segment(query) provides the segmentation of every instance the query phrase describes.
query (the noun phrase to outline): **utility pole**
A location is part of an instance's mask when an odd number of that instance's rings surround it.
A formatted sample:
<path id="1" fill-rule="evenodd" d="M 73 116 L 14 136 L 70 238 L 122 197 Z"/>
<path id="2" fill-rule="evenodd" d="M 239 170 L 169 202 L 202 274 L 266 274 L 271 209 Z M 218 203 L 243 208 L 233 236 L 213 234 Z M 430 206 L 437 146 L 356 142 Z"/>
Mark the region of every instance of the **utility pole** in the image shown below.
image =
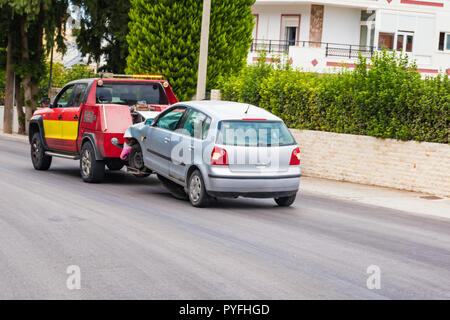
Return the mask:
<path id="1" fill-rule="evenodd" d="M 49 79 L 48 88 L 47 92 L 47 96 L 50 97 L 50 92 L 52 87 L 52 83 L 53 67 L 53 58 L 54 46 L 52 43 L 51 52 L 50 64 Z"/>
<path id="2" fill-rule="evenodd" d="M 4 119 L 3 132 L 6 133 L 11 134 L 13 130 L 13 119 L 14 97 L 14 87 L 15 75 L 13 69 L 12 70 L 13 60 L 12 54 L 13 48 L 13 38 L 11 33 L 8 38 L 7 58 L 6 73 L 5 99 L 4 112 Z"/>
<path id="3" fill-rule="evenodd" d="M 207 66 L 208 54 L 209 34 L 210 18 L 211 4 L 211 0 L 204 0 L 203 3 L 202 24 L 201 31 L 200 52 L 199 57 L 198 78 L 197 83 L 197 89 L 196 100 L 204 100 L 206 92 Z"/>

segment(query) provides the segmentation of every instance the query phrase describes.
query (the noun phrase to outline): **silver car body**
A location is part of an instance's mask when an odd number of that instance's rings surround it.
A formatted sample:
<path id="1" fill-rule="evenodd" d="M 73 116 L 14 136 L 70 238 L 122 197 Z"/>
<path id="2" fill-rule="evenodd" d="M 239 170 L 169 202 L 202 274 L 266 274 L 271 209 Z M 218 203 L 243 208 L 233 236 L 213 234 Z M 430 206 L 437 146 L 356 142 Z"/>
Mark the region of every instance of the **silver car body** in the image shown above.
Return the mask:
<path id="1" fill-rule="evenodd" d="M 269 198 L 294 195 L 298 190 L 300 179 L 300 165 L 290 165 L 290 160 L 293 152 L 297 147 L 295 141 L 290 133 L 293 143 L 288 145 L 254 146 L 245 146 L 222 144 L 219 135 L 222 124 L 234 121 L 257 121 L 284 126 L 281 119 L 263 109 L 251 105 L 231 102 L 217 101 L 192 101 L 175 104 L 160 114 L 151 125 L 138 124 L 129 128 L 125 134 L 125 138 L 132 138 L 139 142 L 143 153 L 145 166 L 159 174 L 186 188 L 189 176 L 196 169 L 200 170 L 208 193 L 213 196 L 234 197 L 240 196 L 251 197 Z M 209 124 L 209 130 L 202 132 L 202 136 L 193 137 L 184 132 L 158 127 L 158 121 L 170 112 L 181 112 L 185 110 L 182 117 L 187 117 L 188 112 L 200 113 L 206 117 Z M 229 165 L 211 165 L 211 155 L 215 146 L 224 149 L 228 155 Z M 248 161 L 251 157 L 255 161 Z"/>

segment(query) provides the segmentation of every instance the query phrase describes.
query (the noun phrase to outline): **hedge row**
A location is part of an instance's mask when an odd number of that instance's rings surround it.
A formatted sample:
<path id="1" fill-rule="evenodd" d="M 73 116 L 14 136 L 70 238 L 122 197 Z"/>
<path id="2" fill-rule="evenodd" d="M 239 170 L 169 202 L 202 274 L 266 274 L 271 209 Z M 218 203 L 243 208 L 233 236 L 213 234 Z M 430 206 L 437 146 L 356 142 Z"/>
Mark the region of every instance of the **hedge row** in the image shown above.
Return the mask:
<path id="1" fill-rule="evenodd" d="M 306 73 L 292 70 L 289 66 L 274 67 L 265 63 L 265 56 L 255 65 L 246 67 L 236 76 L 220 80 L 220 87 L 224 100 L 238 101 L 257 105 L 270 111 L 283 119 L 289 127 L 294 128 L 353 134 L 367 135 L 376 137 L 444 143 L 449 143 L 450 103 L 450 82 L 448 76 L 439 75 L 434 78 L 422 79 L 414 63 L 408 63 L 407 57 L 387 52 L 379 52 L 374 57 L 368 67 L 366 59 L 361 57 L 357 66 L 353 71 L 345 70 L 338 74 L 328 74 Z"/>

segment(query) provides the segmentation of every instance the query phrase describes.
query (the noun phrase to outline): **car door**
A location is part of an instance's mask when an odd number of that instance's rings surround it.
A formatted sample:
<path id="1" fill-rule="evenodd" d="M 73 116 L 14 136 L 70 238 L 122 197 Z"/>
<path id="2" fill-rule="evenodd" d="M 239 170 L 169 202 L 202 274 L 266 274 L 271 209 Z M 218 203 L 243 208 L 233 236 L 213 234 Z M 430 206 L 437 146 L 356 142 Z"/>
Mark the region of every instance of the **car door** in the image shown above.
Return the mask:
<path id="1" fill-rule="evenodd" d="M 173 131 L 176 129 L 186 110 L 186 107 L 176 107 L 168 110 L 159 116 L 155 123 L 150 126 L 147 133 L 146 138 L 144 141 L 144 159 L 146 166 L 158 173 L 167 177 L 168 177 L 170 168 L 172 143 L 171 143 Z"/>
<path id="2" fill-rule="evenodd" d="M 82 106 L 85 100 L 86 92 L 88 87 L 88 83 L 80 83 L 76 84 L 73 90 L 73 94 L 69 104 L 64 108 L 63 113 L 63 118 L 61 123 L 62 127 L 62 139 L 66 142 L 65 150 L 76 153 L 77 151 L 77 141 L 79 129 L 79 123 L 81 116 L 81 112 Z"/>
<path id="3" fill-rule="evenodd" d="M 184 183 L 187 172 L 186 171 L 190 165 L 196 162 L 196 160 L 202 161 L 202 150 L 203 142 L 206 138 L 209 128 L 212 119 L 200 111 L 193 109 L 188 109 L 177 129 L 173 134 L 171 139 L 172 147 L 171 155 L 172 159 L 170 166 L 169 176 L 179 181 Z"/>
<path id="4" fill-rule="evenodd" d="M 56 97 L 48 113 L 46 113 L 43 120 L 44 124 L 44 130 L 46 142 L 49 148 L 53 150 L 58 150 L 65 151 L 66 142 L 62 138 L 62 121 L 63 117 L 64 109 L 70 102 L 73 93 L 74 85 L 68 85 L 61 90 Z"/>

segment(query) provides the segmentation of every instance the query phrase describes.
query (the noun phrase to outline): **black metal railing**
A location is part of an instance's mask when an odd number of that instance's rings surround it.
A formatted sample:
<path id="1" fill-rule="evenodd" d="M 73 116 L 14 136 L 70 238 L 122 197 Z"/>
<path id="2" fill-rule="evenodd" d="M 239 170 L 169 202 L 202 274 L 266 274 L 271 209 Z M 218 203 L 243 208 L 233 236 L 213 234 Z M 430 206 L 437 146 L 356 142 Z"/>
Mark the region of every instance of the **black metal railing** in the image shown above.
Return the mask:
<path id="1" fill-rule="evenodd" d="M 374 53 L 375 48 L 372 46 L 365 46 L 344 44 L 307 41 L 302 41 L 268 40 L 253 40 L 251 47 L 251 52 L 265 51 L 266 53 L 279 54 L 288 53 L 291 46 L 313 48 L 321 48 L 325 50 L 325 56 L 343 57 L 346 58 L 358 58 L 360 53 L 363 57 L 372 58 Z"/>

